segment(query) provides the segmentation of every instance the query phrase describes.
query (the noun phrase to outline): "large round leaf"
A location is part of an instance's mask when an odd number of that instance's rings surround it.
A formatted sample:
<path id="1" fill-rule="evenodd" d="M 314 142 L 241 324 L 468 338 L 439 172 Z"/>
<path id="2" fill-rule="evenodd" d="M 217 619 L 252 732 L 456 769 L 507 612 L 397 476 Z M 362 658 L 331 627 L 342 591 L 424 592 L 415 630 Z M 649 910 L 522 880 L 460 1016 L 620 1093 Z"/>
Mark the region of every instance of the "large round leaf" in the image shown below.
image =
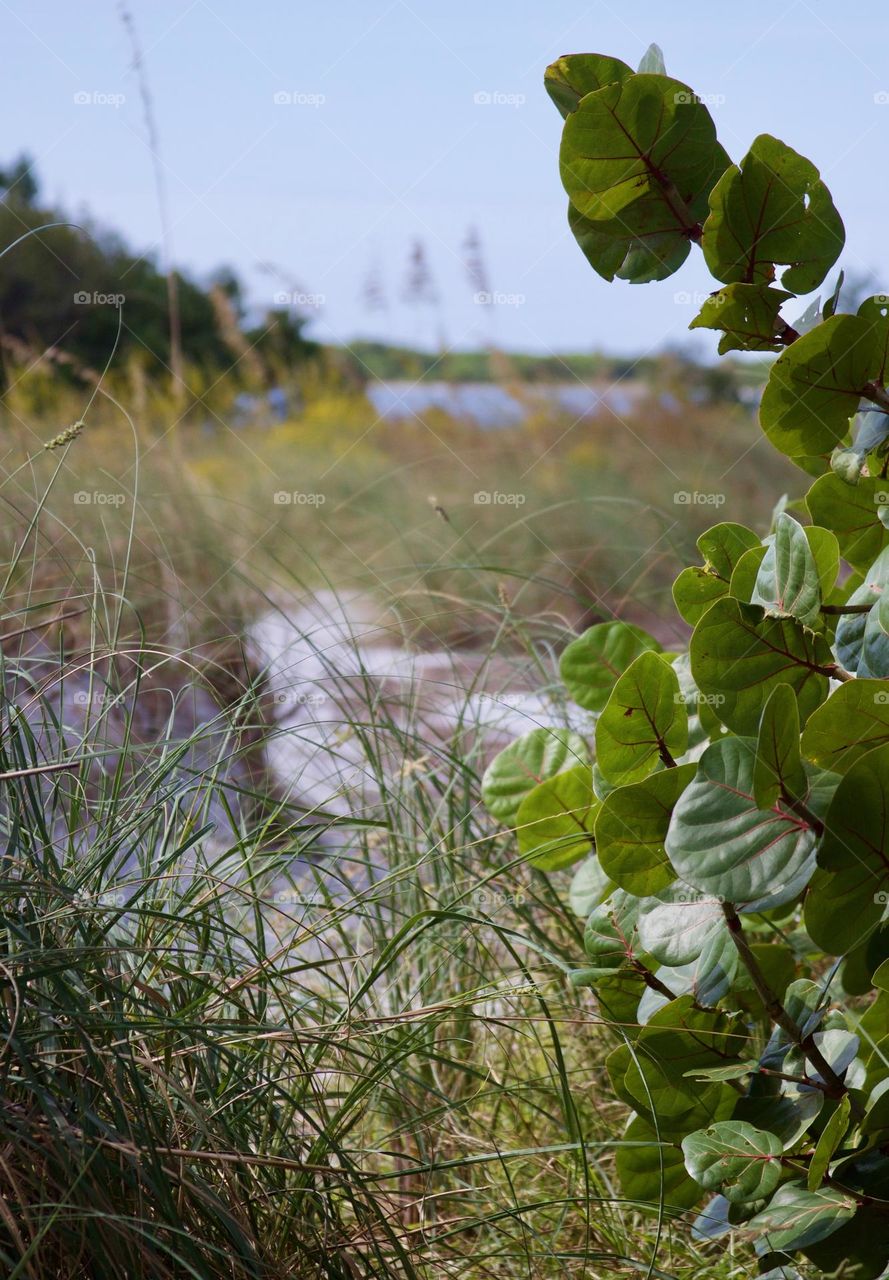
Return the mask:
<path id="1" fill-rule="evenodd" d="M 802 890 L 815 868 L 814 852 L 817 833 L 807 818 L 778 803 L 768 810 L 759 809 L 754 796 L 755 741 L 731 736 L 713 744 L 702 754 L 696 777 L 676 803 L 666 841 L 667 854 L 680 877 L 701 891 L 741 905 L 767 901 L 773 906 L 792 899 Z M 817 814 L 828 806 L 830 786 L 820 780 L 806 793 L 806 806 Z"/>
<path id="2" fill-rule="evenodd" d="M 780 351 L 784 348 L 783 331 L 786 327 L 779 317 L 780 306 L 793 294 L 761 284 L 733 283 L 725 286 L 705 300 L 699 313 L 689 325 L 689 329 L 702 328 L 714 329 L 723 333 L 717 349 L 720 355 L 734 350 L 757 351 Z"/>
<path id="3" fill-rule="evenodd" d="M 678 611 L 689 624 L 694 626 L 714 601 L 727 594 L 734 569 L 745 553 L 760 546 L 759 538 L 753 531 L 740 524 L 724 522 L 708 530 L 698 538 L 697 545 L 704 560 L 703 567 L 693 566 L 682 571 L 673 584 L 673 595 Z"/>
<path id="4" fill-rule="evenodd" d="M 586 919 L 590 912 L 613 891 L 613 886 L 603 870 L 599 860 L 595 855 L 591 855 L 578 867 L 573 876 L 569 891 L 569 904 L 573 913 L 579 917 Z"/>
<path id="5" fill-rule="evenodd" d="M 859 758 L 878 746 L 889 744 L 889 682 L 870 679 L 859 679 L 843 683 L 830 696 L 825 703 L 812 714 L 802 735 L 801 748 L 806 757 L 825 769 L 844 775 Z"/>
<path id="6" fill-rule="evenodd" d="M 738 1020 L 718 1011 L 696 1009 L 692 996 L 686 995 L 670 1002 L 654 1014 L 648 1024 L 639 1031 L 631 1050 L 624 1044 L 609 1055 L 606 1065 L 615 1091 L 629 1106 L 642 1115 L 665 1137 L 681 1137 L 690 1130 L 729 1116 L 737 1100 L 737 1093 L 723 1081 L 702 1082 L 687 1077 L 686 1072 L 724 1065 L 737 1059 L 746 1042 L 744 1032 Z"/>
<path id="7" fill-rule="evenodd" d="M 764 431 L 776 448 L 791 457 L 829 453 L 848 434 L 850 418 L 854 415 L 870 381 L 882 374 L 884 355 L 884 337 L 882 327 L 861 316 L 839 315 L 830 318 L 796 340 L 773 365 L 760 407 L 760 421 Z"/>
<path id="8" fill-rule="evenodd" d="M 670 764 L 686 751 L 688 740 L 688 717 L 677 676 L 670 663 L 656 653 L 647 652 L 640 655 L 619 679 L 596 724 L 596 752 L 597 764 L 606 778 L 614 784 L 627 783 L 644 777 L 660 762 Z"/>
<path id="9" fill-rule="evenodd" d="M 638 949 L 636 923 L 638 904 L 636 899 L 618 890 L 611 898 L 596 905 L 588 917 L 584 932 L 584 952 L 594 967 L 605 970 L 619 969 L 633 957 Z"/>
<path id="10" fill-rule="evenodd" d="M 821 589 L 818 568 L 803 527 L 785 511 L 778 516 L 774 538 L 760 565 L 751 602 L 763 606 L 769 614 L 794 617 L 806 626 L 813 627 L 820 619 Z"/>
<path id="11" fill-rule="evenodd" d="M 596 712 L 603 709 L 617 680 L 639 655 L 647 651 L 661 652 L 660 644 L 640 628 L 621 621 L 614 621 L 594 625 L 569 644 L 563 652 L 560 661 L 560 675 L 571 698 L 585 709 Z"/>
<path id="12" fill-rule="evenodd" d="M 725 282 L 769 283 L 776 278 L 776 268 L 786 263 L 780 283 L 797 294 L 809 293 L 820 284 L 842 250 L 845 230 L 829 193 L 814 165 L 778 139 L 763 133 L 756 138 L 740 165 L 729 166 L 710 195 L 710 214 L 703 228 L 702 247 L 707 265 L 714 277 Z"/>
<path id="13" fill-rule="evenodd" d="M 623 1140 L 617 1147 L 615 1162 L 622 1191 L 625 1197 L 645 1206 L 663 1205 L 668 1212 L 684 1211 L 694 1206 L 701 1198 L 701 1189 L 688 1173 L 680 1150 L 675 1146 L 658 1140 L 656 1133 L 643 1118 L 637 1116 L 632 1119 L 625 1132 Z"/>
<path id="14" fill-rule="evenodd" d="M 869 612 L 843 614 L 837 624 L 835 641 L 838 660 L 848 670 L 863 678 L 882 675 L 882 670 L 870 670 L 870 661 L 879 669 L 885 665 L 887 648 L 882 623 L 878 620 L 875 625 L 872 620 L 873 607 L 880 603 L 889 586 L 889 548 L 885 548 L 864 574 L 864 581 L 848 598 L 847 605 L 856 607 L 869 606 Z"/>
<path id="15" fill-rule="evenodd" d="M 606 797 L 596 819 L 595 835 L 598 857 L 604 873 L 625 890 L 641 896 L 655 894 L 676 877 L 664 850 L 664 841 L 674 805 L 696 771 L 693 763 L 655 773 L 640 782 L 617 788 Z"/>
<path id="16" fill-rule="evenodd" d="M 767 617 L 760 608 L 728 597 L 714 603 L 695 628 L 690 644 L 692 675 L 703 693 L 710 696 L 716 716 L 737 734 L 756 733 L 764 704 L 775 685 L 786 683 L 794 690 L 802 724 L 828 694 L 829 678 L 835 666 L 832 653 L 824 638 L 807 631 L 795 619 Z"/>
<path id="17" fill-rule="evenodd" d="M 757 738 L 753 784 L 756 803 L 761 809 L 769 809 L 779 800 L 802 799 L 808 788 L 808 781 L 801 761 L 799 719 L 795 697 L 790 687 L 783 684 L 775 687 L 765 704 Z"/>
<path id="18" fill-rule="evenodd" d="M 799 1249 L 824 1239 L 855 1215 L 857 1204 L 853 1198 L 839 1190 L 825 1188 L 814 1192 L 808 1191 L 802 1184 L 788 1183 L 778 1190 L 767 1207 L 748 1221 L 744 1229 L 754 1239 L 763 1239 L 769 1249 L 774 1251 Z"/>
<path id="19" fill-rule="evenodd" d="M 533 789 L 565 768 L 588 763 L 589 755 L 584 739 L 574 732 L 560 729 L 537 728 L 514 741 L 493 759 L 483 775 L 481 787 L 482 800 L 490 813 L 506 826 L 515 825 L 521 803 Z"/>
<path id="20" fill-rule="evenodd" d="M 663 75 L 637 74 L 585 96 L 564 124 L 561 152 L 561 177 L 573 205 L 586 217 L 621 235 L 644 236 L 669 233 L 690 248 L 688 234 L 707 214 L 709 192 L 730 161 L 717 140 L 710 113 L 683 84 Z"/>
<path id="21" fill-rule="evenodd" d="M 874 927 L 884 914 L 889 895 L 889 745 L 883 745 L 861 756 L 841 779 L 826 814 L 824 834 L 818 850 L 819 873 L 813 880 L 806 904 L 806 927 L 813 939 L 829 954 L 841 954 L 859 942 L 867 930 Z"/>
<path id="22" fill-rule="evenodd" d="M 783 1153 L 782 1143 L 776 1135 L 767 1130 L 761 1130 L 743 1121 L 721 1121 L 688 1135 L 681 1143 L 686 1168 L 693 1179 L 707 1190 L 718 1190 L 733 1204 L 770 1197 L 780 1181 L 782 1168 L 780 1158 Z"/>
<path id="23" fill-rule="evenodd" d="M 872 606 L 866 618 L 858 670 L 859 675 L 876 677 L 884 679 L 889 676 L 889 596 L 883 594 Z"/>
<path id="24" fill-rule="evenodd" d="M 889 502 L 889 482 L 875 477 L 861 477 L 855 486 L 851 486 L 832 472 L 818 478 L 806 494 L 806 506 L 815 525 L 828 528 L 836 534 L 843 557 L 854 567 L 863 571 L 874 561 L 889 542 L 889 531 L 879 519 L 880 501 Z"/>
<path id="25" fill-rule="evenodd" d="M 621 81 L 633 74 L 631 67 L 617 58 L 594 53 L 562 56 L 548 66 L 544 74 L 544 85 L 550 97 L 564 118 L 574 111 L 582 98 L 588 93 L 598 90 L 608 84 Z"/>
<path id="26" fill-rule="evenodd" d="M 640 902 L 638 923 L 640 940 L 646 951 L 663 965 L 680 966 L 695 960 L 721 935 L 727 935 L 727 929 L 720 899 L 698 892 L 685 881 L 675 881 L 654 897 L 647 897 Z"/>
<path id="27" fill-rule="evenodd" d="M 590 766 L 578 766 L 555 775 L 533 789 L 520 804 L 516 819 L 519 851 L 535 866 L 542 870 L 551 871 L 567 866 L 590 853 L 593 846 L 593 826 L 598 803 L 593 792 Z"/>

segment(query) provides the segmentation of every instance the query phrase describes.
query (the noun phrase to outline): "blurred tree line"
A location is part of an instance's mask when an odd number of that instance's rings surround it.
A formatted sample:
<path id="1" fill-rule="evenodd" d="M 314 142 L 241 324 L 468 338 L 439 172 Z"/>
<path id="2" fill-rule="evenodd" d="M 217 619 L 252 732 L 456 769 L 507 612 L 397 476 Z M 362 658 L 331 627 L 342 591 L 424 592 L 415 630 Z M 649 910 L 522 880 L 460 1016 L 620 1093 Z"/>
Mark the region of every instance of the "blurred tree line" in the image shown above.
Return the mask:
<path id="1" fill-rule="evenodd" d="M 0 171 L 0 355 L 0 381 L 8 385 L 10 358 L 57 348 L 63 355 L 60 365 L 76 374 L 81 370 L 101 370 L 111 354 L 120 329 L 116 360 L 138 355 L 146 368 L 170 366 L 170 334 L 166 277 L 152 256 L 136 254 L 120 236 L 90 221 L 75 227 L 66 212 L 43 203 L 31 159 L 25 154 Z M 270 310 L 258 324 L 248 324 L 241 283 L 233 271 L 224 268 L 205 284 L 177 272 L 183 355 L 186 365 L 210 375 L 232 367 L 250 352 L 249 369 L 253 379 L 274 386 L 281 372 L 315 356 L 320 349 L 304 333 L 309 317 L 292 308 Z"/>

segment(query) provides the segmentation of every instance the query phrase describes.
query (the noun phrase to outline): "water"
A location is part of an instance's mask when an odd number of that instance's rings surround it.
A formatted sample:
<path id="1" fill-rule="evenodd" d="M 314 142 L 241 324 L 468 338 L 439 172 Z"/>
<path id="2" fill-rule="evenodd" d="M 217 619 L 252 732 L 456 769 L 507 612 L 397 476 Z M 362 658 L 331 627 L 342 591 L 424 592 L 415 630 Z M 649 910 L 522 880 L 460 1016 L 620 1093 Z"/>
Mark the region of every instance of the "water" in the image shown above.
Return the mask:
<path id="1" fill-rule="evenodd" d="M 613 413 L 619 416 L 629 416 L 649 394 L 642 384 L 627 382 L 599 386 L 577 383 L 524 385 L 520 397 L 499 384 L 475 382 L 458 383 L 441 381 L 406 381 L 370 382 L 366 389 L 367 396 L 379 416 L 388 420 L 408 419 L 436 409 L 485 427 L 516 425 L 535 413 L 556 410 L 577 418 Z"/>

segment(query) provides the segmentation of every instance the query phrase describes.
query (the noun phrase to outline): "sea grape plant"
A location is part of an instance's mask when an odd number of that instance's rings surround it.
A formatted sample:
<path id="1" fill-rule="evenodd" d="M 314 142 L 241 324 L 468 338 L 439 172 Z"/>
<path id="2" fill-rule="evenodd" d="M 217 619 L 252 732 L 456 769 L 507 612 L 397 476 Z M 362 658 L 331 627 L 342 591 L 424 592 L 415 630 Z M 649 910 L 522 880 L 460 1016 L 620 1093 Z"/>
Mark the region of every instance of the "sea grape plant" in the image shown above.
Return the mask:
<path id="1" fill-rule="evenodd" d="M 807 474 L 806 498 L 779 508 L 766 538 L 738 523 L 718 523 L 697 540 L 702 562 L 682 570 L 673 586 L 676 609 L 693 630 L 687 654 L 665 653 L 654 637 L 621 620 L 595 625 L 566 646 L 559 667 L 568 697 L 593 714 L 594 742 L 572 732 L 536 729 L 496 756 L 483 778 L 482 797 L 496 820 L 516 830 L 520 854 L 543 872 L 578 863 L 570 900 L 586 917 L 583 960 L 572 980 L 590 986 L 618 1042 L 606 1060 L 610 1083 L 630 1115 L 616 1167 L 625 1197 L 678 1215 L 700 1205 L 693 1229 L 703 1238 L 736 1231 L 756 1245 L 761 1271 L 790 1276 L 792 1264 L 865 1280 L 889 1267 L 889 596 L 889 296 L 873 296 L 848 315 L 841 310 L 842 280 L 795 324 L 786 318 L 795 297 L 821 287 L 844 246 L 844 226 L 816 166 L 774 136 L 761 134 L 737 163 L 724 151 L 707 107 L 688 86 L 667 76 L 655 46 L 636 72 L 619 59 L 593 53 L 562 57 L 546 70 L 545 86 L 564 119 L 560 164 L 572 232 L 598 275 L 639 283 L 665 279 L 698 247 L 717 284 L 691 325 L 719 331 L 719 350 L 775 353 L 758 413 L 765 436 Z"/>

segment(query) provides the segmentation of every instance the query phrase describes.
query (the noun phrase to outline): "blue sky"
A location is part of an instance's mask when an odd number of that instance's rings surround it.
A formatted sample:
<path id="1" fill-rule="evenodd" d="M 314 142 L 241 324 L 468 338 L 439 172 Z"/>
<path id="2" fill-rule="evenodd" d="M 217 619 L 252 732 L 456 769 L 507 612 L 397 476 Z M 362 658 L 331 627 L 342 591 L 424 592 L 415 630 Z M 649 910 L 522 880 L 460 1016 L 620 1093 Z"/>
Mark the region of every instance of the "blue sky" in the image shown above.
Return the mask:
<path id="1" fill-rule="evenodd" d="M 560 120 L 541 87 L 543 67 L 560 53 L 589 50 L 612 53 L 635 65 L 652 39 L 664 48 L 668 71 L 709 100 L 723 145 L 738 160 L 757 132 L 773 132 L 819 165 L 847 225 L 846 266 L 881 272 L 889 179 L 889 17 L 884 0 L 853 0 L 842 6 L 822 0 L 748 0 L 743 4 L 630 0 L 586 4 L 563 0 L 130 0 L 154 93 L 177 263 L 200 274 L 228 262 L 244 277 L 256 307 L 270 306 L 276 292 L 297 289 L 316 298 L 315 335 L 343 343 L 361 335 L 431 344 L 441 329 L 449 343 L 465 347 L 490 339 L 524 350 L 589 349 L 637 353 L 668 342 L 687 342 L 694 297 L 712 287 L 697 252 L 672 280 L 653 286 L 606 285 L 587 268 L 568 231 L 557 166 Z M 114 0 L 0 0 L 5 63 L 0 89 L 5 124 L 3 159 L 25 148 L 35 155 L 45 195 L 119 229 L 141 250 L 158 245 L 160 222 L 139 94 L 125 33 Z M 438 314 L 401 301 L 409 246 L 423 240 L 442 302 Z M 470 223 L 479 228 L 492 288 L 503 300 L 491 310 L 474 306 L 460 248 Z M 376 265 L 388 295 L 389 311 L 369 314 L 361 302 L 362 283 Z M 276 264 L 280 279 L 258 269 L 262 262 Z M 716 345 L 696 333 L 699 351 Z"/>

